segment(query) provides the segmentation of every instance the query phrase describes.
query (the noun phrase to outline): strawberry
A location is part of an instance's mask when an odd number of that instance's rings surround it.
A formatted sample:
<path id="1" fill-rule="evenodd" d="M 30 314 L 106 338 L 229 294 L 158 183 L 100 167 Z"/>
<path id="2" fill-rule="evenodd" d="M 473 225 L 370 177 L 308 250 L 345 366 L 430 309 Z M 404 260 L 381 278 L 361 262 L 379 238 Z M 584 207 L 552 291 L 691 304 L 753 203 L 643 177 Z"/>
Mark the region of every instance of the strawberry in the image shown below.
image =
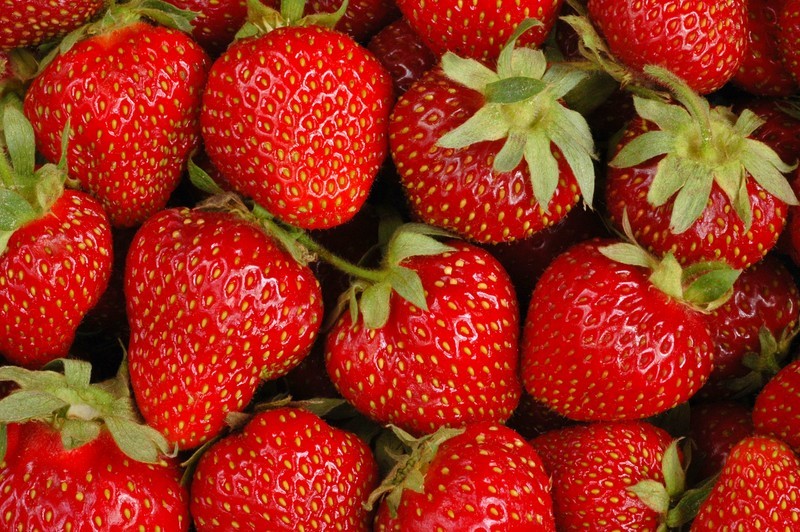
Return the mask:
<path id="1" fill-rule="evenodd" d="M 191 480 L 191 513 L 198 532 L 236 529 L 282 531 L 321 529 L 331 527 L 352 531 L 371 531 L 371 515 L 363 506 L 378 480 L 377 465 L 369 447 L 353 434 L 331 426 L 314 414 L 298 408 L 284 407 L 258 413 L 251 418 L 241 431 L 230 435 L 215 443 L 201 457 Z"/>
<path id="2" fill-rule="evenodd" d="M 390 423 L 415 434 L 430 433 L 442 426 L 459 426 L 483 420 L 503 422 L 511 415 L 519 399 L 521 388 L 517 373 L 519 318 L 517 304 L 509 278 L 499 263 L 484 250 L 463 242 L 429 243 L 409 227 L 398 231 L 390 242 L 385 261 L 392 267 L 386 280 L 379 281 L 363 292 L 359 304 L 362 314 L 344 312 L 329 331 L 326 344 L 326 364 L 328 373 L 339 392 L 362 413 L 381 423 Z M 410 285 L 418 294 L 408 299 Z M 416 275 L 418 284 L 404 281 Z M 425 254 L 410 256 L 423 250 Z"/>
<path id="3" fill-rule="evenodd" d="M 0 2 L 0 50 L 9 50 L 20 47 L 33 47 L 62 37 L 88 21 L 103 10 L 107 4 L 107 0 L 11 0 Z"/>
<path id="4" fill-rule="evenodd" d="M 69 136 L 66 155 L 69 174 L 102 203 L 115 227 L 136 226 L 164 206 L 181 177 L 188 155 L 199 143 L 200 93 L 205 82 L 209 61 L 203 50 L 186 35 L 178 31 L 141 22 L 123 23 L 131 17 L 111 9 L 105 22 L 121 19 L 121 25 L 83 40 L 58 55 L 33 81 L 25 98 L 25 113 L 33 124 L 39 149 L 46 158 L 54 162 L 62 157 L 62 133 L 69 123 Z"/>
<path id="5" fill-rule="evenodd" d="M 427 224 L 442 227 L 480 243 L 495 243 L 527 238 L 563 218 L 582 197 L 590 205 L 594 188 L 593 143 L 590 131 L 582 116 L 565 106 L 561 98 L 585 76 L 566 67 L 548 69 L 544 53 L 514 46 L 516 41 L 533 23 L 528 21 L 517 29 L 498 60 L 496 73 L 474 60 L 462 59 L 452 54 L 444 55 L 441 64 L 414 83 L 399 99 L 392 112 L 390 127 L 390 150 L 414 216 Z"/>
<path id="6" fill-rule="evenodd" d="M 138 424 L 123 365 L 117 378 L 90 385 L 91 366 L 86 362 L 66 360 L 59 362 L 64 371 L 30 371 L 8 366 L 0 369 L 0 380 L 18 383 L 21 387 L 0 402 L 0 423 L 3 441 L 0 465 L 0 518 L 4 530 L 156 530 L 187 531 L 189 526 L 189 498 L 186 488 L 181 485 L 177 461 L 165 455 L 167 444 L 163 437 L 151 428 Z"/>
<path id="7" fill-rule="evenodd" d="M 181 9 L 188 10 L 196 13 L 196 17 L 192 20 L 192 36 L 211 56 L 218 56 L 233 40 L 236 33 L 246 21 L 247 15 L 247 0 L 168 0 L 169 3 Z"/>
<path id="8" fill-rule="evenodd" d="M 64 189 L 65 177 L 62 167 L 50 164 L 35 169 L 34 133 L 31 126 L 17 106 L 10 103 L 3 105 L 0 147 L 0 268 L 0 352 L 9 362 L 28 367 L 39 367 L 56 358 L 66 356 L 74 340 L 79 323 L 104 293 L 110 277 L 112 265 L 112 239 L 109 221 L 100 203 L 85 193 Z"/>
<path id="9" fill-rule="evenodd" d="M 673 517 L 669 513 L 670 499 L 678 496 L 684 490 L 679 451 L 667 432 L 641 420 L 625 422 L 598 423 L 555 430 L 536 437 L 529 442 L 539 454 L 546 470 L 551 477 L 554 514 L 558 530 L 590 529 L 599 531 L 624 530 L 657 530 Z"/>
<path id="10" fill-rule="evenodd" d="M 782 0 L 777 11 L 778 41 L 778 46 L 785 67 L 794 79 L 796 83 L 800 84 L 800 42 L 797 37 L 797 32 L 800 31 L 800 1 L 796 0 Z"/>
<path id="11" fill-rule="evenodd" d="M 781 161 L 776 152 L 753 135 L 764 122 L 748 109 L 737 116 L 729 108 L 711 105 L 692 91 L 676 77 L 662 69 L 648 68 L 649 73 L 671 89 L 680 103 L 672 104 L 636 97 L 634 103 L 639 116 L 626 129 L 609 163 L 605 187 L 606 205 L 612 221 L 620 228 L 624 216 L 628 215 L 635 239 L 660 256 L 670 251 L 684 264 L 705 261 L 722 261 L 738 269 L 743 269 L 759 261 L 774 246 L 786 222 L 787 206 L 799 203 L 785 176 L 793 167 Z"/>
<path id="12" fill-rule="evenodd" d="M 800 453 L 800 360 L 795 360 L 779 371 L 764 387 L 757 396 L 753 407 L 752 418 L 757 433 L 773 436 L 780 439 L 791 447 L 795 453 Z"/>
<path id="13" fill-rule="evenodd" d="M 514 431 L 504 426 L 488 422 L 467 425 L 464 429 L 443 429 L 418 441 L 398 430 L 399 437 L 410 448 L 370 498 L 375 501 L 382 496 L 375 524 L 375 532 L 404 531 L 488 530 L 493 531 L 554 531 L 550 482 L 542 466 L 542 461 L 532 447 Z"/>
<path id="14" fill-rule="evenodd" d="M 534 289 L 523 330 L 521 369 L 524 386 L 532 396 L 560 414 L 576 420 L 614 420 L 642 418 L 664 412 L 690 398 L 706 381 L 712 369 L 713 344 L 703 313 L 688 304 L 703 292 L 707 302 L 724 298 L 738 272 L 724 269 L 714 270 L 700 276 L 691 284 L 682 288 L 695 275 L 689 271 L 683 273 L 672 255 L 659 262 L 635 246 L 613 239 L 597 239 L 574 245 L 550 263 Z"/>
<path id="15" fill-rule="evenodd" d="M 317 334 L 321 320 L 322 305 L 319 285 L 311 272 L 276 244 L 257 224 L 234 213 L 177 208 L 162 211 L 145 222 L 136 235 L 128 255 L 125 274 L 125 293 L 131 332 L 129 355 L 132 386 L 144 418 L 181 449 L 194 448 L 223 429 L 226 413 L 242 410 L 250 401 L 261 379 L 272 380 L 285 374 L 306 356 Z"/>
<path id="16" fill-rule="evenodd" d="M 703 502 L 691 527 L 692 532 L 731 530 L 771 530 L 788 532 L 797 529 L 797 524 L 800 519 L 800 461 L 787 445 L 770 437 L 760 436 L 751 436 L 740 441 L 731 451 L 723 469 L 708 498 Z"/>
<path id="17" fill-rule="evenodd" d="M 392 91 L 390 77 L 374 56 L 343 34 L 314 24 L 307 26 L 289 26 L 237 41 L 213 64 L 204 96 L 201 120 L 205 148 L 212 162 L 238 192 L 251 198 L 283 221 L 307 229 L 332 227 L 348 221 L 362 206 L 387 151 L 387 123 Z"/>
<path id="18" fill-rule="evenodd" d="M 401 18 L 380 30 L 368 43 L 368 48 L 387 70 L 393 79 L 394 91 L 396 96 L 403 94 L 411 85 L 415 81 L 437 64 L 438 58 L 427 47 L 411 27 L 406 19 Z"/>
<path id="19" fill-rule="evenodd" d="M 725 0 L 718 2 L 662 0 L 645 0 L 633 3 L 622 0 L 589 0 L 587 6 L 590 19 L 605 38 L 609 50 L 616 58 L 633 71 L 641 73 L 646 65 L 659 65 L 683 79 L 694 90 L 703 94 L 711 93 L 722 87 L 736 74 L 745 54 L 747 42 L 747 3 L 743 0 Z"/>
<path id="20" fill-rule="evenodd" d="M 439 0 L 435 2 L 427 2 L 423 0 L 396 0 L 397 5 L 414 30 L 431 50 L 440 56 L 449 51 L 461 56 L 491 63 L 497 59 L 504 44 L 523 20 L 530 17 L 536 19 L 541 23 L 525 36 L 522 43 L 527 46 L 536 47 L 542 44 L 555 23 L 562 5 L 562 0 L 533 0 L 525 2 L 510 0 L 474 0 L 468 3 L 457 0 Z"/>
<path id="21" fill-rule="evenodd" d="M 781 32 L 777 22 L 779 3 L 768 0 L 748 0 L 747 39 L 746 52 L 738 70 L 731 81 L 740 88 L 754 95 L 783 97 L 789 96 L 798 90 L 798 84 L 784 66 L 782 60 L 782 53 L 778 43 Z"/>
<path id="22" fill-rule="evenodd" d="M 721 471 L 732 448 L 743 439 L 753 434 L 754 430 L 750 409 L 738 403 L 726 401 L 692 405 L 691 411 L 689 435 L 693 444 L 692 459 L 689 465 L 690 473 L 699 480 L 705 479 L 717 474 Z"/>

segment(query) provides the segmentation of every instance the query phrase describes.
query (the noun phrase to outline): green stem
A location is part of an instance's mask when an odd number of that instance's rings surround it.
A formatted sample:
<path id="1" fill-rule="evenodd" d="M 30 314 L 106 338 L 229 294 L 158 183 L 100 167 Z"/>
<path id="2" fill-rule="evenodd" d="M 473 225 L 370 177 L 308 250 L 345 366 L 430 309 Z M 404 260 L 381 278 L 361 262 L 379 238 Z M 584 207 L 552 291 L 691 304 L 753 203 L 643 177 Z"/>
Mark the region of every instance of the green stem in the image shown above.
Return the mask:
<path id="1" fill-rule="evenodd" d="M 301 233 L 297 239 L 297 241 L 324 261 L 350 276 L 375 283 L 384 281 L 386 276 L 384 271 L 365 268 L 352 263 L 328 250 L 305 233 Z"/>
<path id="2" fill-rule="evenodd" d="M 710 117 L 708 112 L 709 107 L 706 101 L 689 87 L 684 80 L 664 68 L 649 65 L 644 68 L 646 74 L 650 76 L 667 87 L 677 100 L 682 103 L 689 112 L 691 116 L 695 118 L 697 124 L 701 131 L 702 145 L 703 149 L 710 143 L 712 135 L 711 130 Z"/>

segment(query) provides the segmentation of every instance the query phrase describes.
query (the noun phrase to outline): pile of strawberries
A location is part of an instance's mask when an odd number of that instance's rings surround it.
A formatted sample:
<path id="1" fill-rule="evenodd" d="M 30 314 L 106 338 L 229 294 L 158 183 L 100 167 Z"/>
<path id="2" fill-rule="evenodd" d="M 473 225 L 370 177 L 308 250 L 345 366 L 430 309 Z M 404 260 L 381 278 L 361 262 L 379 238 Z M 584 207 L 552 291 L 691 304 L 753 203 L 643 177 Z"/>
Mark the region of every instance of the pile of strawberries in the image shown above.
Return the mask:
<path id="1" fill-rule="evenodd" d="M 0 498 L 0 530 L 521 531 L 556 530 L 796 530 L 800 529 L 800 362 L 794 340 L 800 326 L 800 37 L 800 1 L 442 0 L 0 0 Z"/>

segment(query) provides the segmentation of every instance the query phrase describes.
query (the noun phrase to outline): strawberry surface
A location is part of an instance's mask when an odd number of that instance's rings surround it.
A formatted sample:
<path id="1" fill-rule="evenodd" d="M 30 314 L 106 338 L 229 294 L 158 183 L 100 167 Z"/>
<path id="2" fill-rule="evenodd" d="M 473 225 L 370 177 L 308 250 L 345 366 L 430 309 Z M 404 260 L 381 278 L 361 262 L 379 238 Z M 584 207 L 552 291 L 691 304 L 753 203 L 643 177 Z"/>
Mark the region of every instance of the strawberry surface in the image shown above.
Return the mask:
<path id="1" fill-rule="evenodd" d="M 80 26 L 102 11 L 107 5 L 107 0 L 6 0 L 0 3 L 0 50 L 10 50 L 15 48 L 36 46 L 61 37 Z"/>

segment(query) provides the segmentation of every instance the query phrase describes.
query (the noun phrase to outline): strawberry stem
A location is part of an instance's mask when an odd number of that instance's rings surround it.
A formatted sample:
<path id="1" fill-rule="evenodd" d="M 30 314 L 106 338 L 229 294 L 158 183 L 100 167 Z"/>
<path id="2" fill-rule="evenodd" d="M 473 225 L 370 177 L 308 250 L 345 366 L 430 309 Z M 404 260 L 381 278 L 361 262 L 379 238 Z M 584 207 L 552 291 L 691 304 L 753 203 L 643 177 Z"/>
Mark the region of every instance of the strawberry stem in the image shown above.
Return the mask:
<path id="1" fill-rule="evenodd" d="M 684 105 L 700 129 L 702 142 L 701 151 L 706 152 L 713 149 L 710 145 L 712 138 L 710 111 L 709 102 L 693 91 L 685 81 L 670 71 L 661 67 L 653 65 L 647 65 L 644 69 L 645 73 L 661 84 L 667 87 L 679 102 Z"/>

